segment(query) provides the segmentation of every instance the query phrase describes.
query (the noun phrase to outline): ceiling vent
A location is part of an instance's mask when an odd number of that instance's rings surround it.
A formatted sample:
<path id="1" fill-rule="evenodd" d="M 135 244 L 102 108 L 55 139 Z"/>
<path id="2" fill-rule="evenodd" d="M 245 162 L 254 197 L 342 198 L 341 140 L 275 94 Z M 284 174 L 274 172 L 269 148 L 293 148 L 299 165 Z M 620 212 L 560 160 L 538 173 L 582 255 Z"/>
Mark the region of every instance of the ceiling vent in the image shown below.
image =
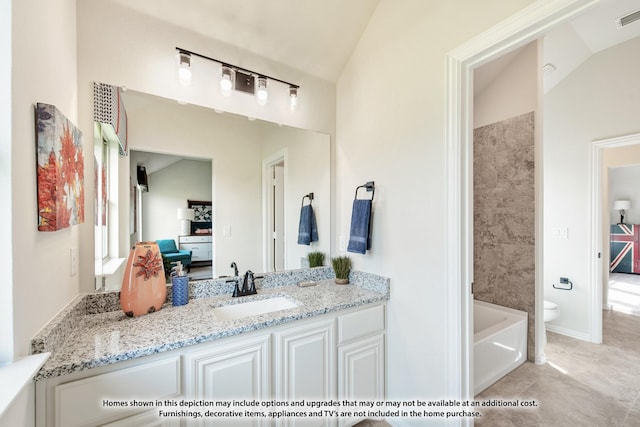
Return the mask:
<path id="1" fill-rule="evenodd" d="M 629 14 L 622 17 L 617 20 L 617 24 L 619 28 L 622 28 L 636 21 L 640 20 L 640 10 Z"/>

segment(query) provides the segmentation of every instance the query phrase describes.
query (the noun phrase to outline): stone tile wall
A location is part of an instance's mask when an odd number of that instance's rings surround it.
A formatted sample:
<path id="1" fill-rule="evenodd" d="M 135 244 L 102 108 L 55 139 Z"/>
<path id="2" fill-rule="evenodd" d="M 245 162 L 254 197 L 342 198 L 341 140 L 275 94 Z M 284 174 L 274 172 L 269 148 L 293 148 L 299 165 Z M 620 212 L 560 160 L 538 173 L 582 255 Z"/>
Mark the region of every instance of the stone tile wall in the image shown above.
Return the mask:
<path id="1" fill-rule="evenodd" d="M 528 359 L 534 361 L 535 325 L 535 216 L 534 111 L 526 114 L 474 129 L 474 295 L 476 299 L 528 312 Z"/>

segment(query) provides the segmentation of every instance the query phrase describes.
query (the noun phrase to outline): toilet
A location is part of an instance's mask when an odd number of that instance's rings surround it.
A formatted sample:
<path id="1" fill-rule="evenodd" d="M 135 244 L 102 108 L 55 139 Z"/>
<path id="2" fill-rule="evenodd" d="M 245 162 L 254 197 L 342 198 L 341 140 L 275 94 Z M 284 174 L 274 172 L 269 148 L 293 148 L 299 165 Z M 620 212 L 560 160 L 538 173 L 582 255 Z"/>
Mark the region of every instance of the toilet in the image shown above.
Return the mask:
<path id="1" fill-rule="evenodd" d="M 560 313 L 559 308 L 557 304 L 550 301 L 544 300 L 544 322 L 550 322 L 558 318 Z"/>

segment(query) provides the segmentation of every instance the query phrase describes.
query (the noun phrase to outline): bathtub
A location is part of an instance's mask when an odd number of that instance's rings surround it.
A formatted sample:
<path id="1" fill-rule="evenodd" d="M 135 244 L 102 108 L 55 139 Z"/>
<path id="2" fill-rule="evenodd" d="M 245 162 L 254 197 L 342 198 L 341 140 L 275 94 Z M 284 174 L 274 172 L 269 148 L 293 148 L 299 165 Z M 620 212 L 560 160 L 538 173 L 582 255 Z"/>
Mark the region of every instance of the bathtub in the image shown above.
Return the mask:
<path id="1" fill-rule="evenodd" d="M 527 313 L 522 311 L 480 301 L 474 299 L 474 395 L 479 393 L 526 361 L 527 355 Z"/>

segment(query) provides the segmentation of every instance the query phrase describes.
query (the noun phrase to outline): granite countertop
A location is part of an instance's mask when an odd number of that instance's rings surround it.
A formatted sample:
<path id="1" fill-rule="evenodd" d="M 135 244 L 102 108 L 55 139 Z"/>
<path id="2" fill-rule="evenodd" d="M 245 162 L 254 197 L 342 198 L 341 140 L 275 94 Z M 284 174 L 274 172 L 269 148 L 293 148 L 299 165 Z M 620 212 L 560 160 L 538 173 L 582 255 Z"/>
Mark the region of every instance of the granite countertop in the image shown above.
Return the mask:
<path id="1" fill-rule="evenodd" d="M 39 380 L 93 368 L 222 338 L 314 316 L 389 299 L 390 293 L 389 280 L 383 277 L 359 272 L 352 272 L 351 285 L 336 285 L 331 277 L 332 271 L 327 268 L 298 270 L 280 273 L 267 273 L 256 295 L 232 298 L 229 291 L 234 285 L 226 280 L 215 280 L 190 283 L 190 299 L 188 304 L 174 307 L 168 302 L 160 311 L 139 317 L 129 318 L 117 307 L 118 293 L 88 294 L 79 296 L 32 339 L 32 353 L 49 351 L 53 354 L 34 378 Z M 227 321 L 218 320 L 212 311 L 214 307 L 269 298 L 281 295 L 298 303 L 294 308 Z M 317 286 L 300 287 L 295 284 L 303 280 L 317 280 Z"/>

